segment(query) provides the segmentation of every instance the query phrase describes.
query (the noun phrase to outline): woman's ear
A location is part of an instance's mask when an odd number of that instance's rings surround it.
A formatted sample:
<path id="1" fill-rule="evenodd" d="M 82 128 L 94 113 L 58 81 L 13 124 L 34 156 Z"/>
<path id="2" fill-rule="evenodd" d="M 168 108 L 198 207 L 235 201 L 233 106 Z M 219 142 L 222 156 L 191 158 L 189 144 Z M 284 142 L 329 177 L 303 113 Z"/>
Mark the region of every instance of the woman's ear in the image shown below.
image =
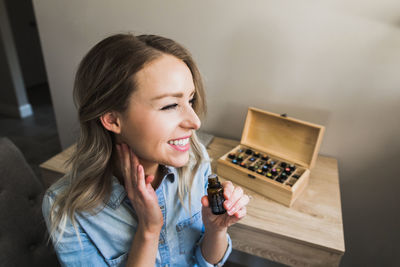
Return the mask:
<path id="1" fill-rule="evenodd" d="M 121 133 L 121 121 L 117 113 L 115 112 L 108 112 L 100 116 L 100 120 L 104 128 L 114 133 L 119 134 Z"/>

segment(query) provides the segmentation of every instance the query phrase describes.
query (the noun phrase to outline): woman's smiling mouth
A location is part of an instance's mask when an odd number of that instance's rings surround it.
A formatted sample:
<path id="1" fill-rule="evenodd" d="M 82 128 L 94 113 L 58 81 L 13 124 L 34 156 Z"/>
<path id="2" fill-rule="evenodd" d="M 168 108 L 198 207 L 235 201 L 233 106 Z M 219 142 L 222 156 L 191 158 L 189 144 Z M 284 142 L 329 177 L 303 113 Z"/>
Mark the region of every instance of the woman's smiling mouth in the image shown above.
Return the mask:
<path id="1" fill-rule="evenodd" d="M 190 147 L 190 143 L 189 140 L 190 136 L 186 137 L 178 139 L 168 141 L 168 144 L 174 148 L 175 149 L 179 151 L 184 152 L 188 151 Z"/>

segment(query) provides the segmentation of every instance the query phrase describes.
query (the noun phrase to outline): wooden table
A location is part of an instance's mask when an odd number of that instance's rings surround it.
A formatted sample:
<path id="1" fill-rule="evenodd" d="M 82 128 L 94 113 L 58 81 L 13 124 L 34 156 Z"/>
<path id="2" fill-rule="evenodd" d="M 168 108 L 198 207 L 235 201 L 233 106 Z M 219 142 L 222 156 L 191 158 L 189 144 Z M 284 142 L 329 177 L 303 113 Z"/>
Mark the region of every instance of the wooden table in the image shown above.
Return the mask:
<path id="1" fill-rule="evenodd" d="M 245 192 L 252 197 L 247 209 L 247 216 L 228 229 L 233 242 L 233 248 L 237 250 L 291 266 L 338 266 L 342 256 L 345 251 L 341 207 L 337 161 L 333 158 L 323 156 L 319 156 L 316 165 L 312 170 L 308 187 L 296 201 L 291 208 L 282 205 L 245 188 Z M 44 180 L 47 185 L 64 174 L 68 170 L 63 164 L 72 152 L 73 146 L 41 164 L 41 168 Z M 213 159 L 212 164 L 213 171 L 216 172 L 216 160 L 221 156 L 239 144 L 237 141 L 215 137 L 208 147 L 209 156 Z"/>

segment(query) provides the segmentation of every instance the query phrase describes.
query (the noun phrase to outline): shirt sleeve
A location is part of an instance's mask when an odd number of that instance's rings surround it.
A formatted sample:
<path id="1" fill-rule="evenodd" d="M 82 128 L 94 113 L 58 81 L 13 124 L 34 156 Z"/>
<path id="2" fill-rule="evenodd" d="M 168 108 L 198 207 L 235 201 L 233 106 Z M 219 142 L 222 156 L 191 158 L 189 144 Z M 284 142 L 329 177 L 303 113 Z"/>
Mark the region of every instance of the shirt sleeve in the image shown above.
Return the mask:
<path id="1" fill-rule="evenodd" d="M 201 249 L 201 244 L 203 240 L 204 236 L 204 232 L 205 230 L 204 225 L 203 225 L 201 237 L 197 243 L 196 245 L 195 252 L 195 259 L 199 266 L 202 267 L 206 267 L 221 266 L 225 263 L 232 251 L 232 242 L 228 232 L 227 235 L 228 246 L 223 257 L 218 263 L 214 265 L 206 261 L 202 254 Z M 210 162 L 207 162 L 206 165 L 204 173 L 204 185 L 205 183 L 204 191 L 204 195 L 207 195 L 208 179 L 208 175 L 210 175 L 212 171 L 211 172 L 211 167 Z"/>
<path id="2" fill-rule="evenodd" d="M 195 255 L 196 262 L 197 262 L 200 267 L 206 267 L 223 266 L 226 261 L 231 253 L 232 251 L 232 242 L 230 237 L 228 233 L 227 232 L 227 236 L 228 246 L 223 257 L 218 263 L 214 265 L 206 261 L 202 254 L 200 244 L 201 244 L 204 237 L 204 235 L 202 235 L 199 241 L 196 246 Z"/>
<path id="3" fill-rule="evenodd" d="M 62 238 L 58 243 L 56 242 L 60 235 L 60 232 L 56 232 L 52 238 L 53 244 L 60 263 L 63 266 L 67 266 L 71 267 L 78 266 L 107 266 L 106 262 L 95 246 L 81 227 L 77 224 L 77 232 L 71 222 L 67 220 Z M 46 223 L 47 229 L 50 229 L 49 213 L 55 197 L 51 192 L 47 192 L 44 197 L 42 205 L 42 212 Z"/>

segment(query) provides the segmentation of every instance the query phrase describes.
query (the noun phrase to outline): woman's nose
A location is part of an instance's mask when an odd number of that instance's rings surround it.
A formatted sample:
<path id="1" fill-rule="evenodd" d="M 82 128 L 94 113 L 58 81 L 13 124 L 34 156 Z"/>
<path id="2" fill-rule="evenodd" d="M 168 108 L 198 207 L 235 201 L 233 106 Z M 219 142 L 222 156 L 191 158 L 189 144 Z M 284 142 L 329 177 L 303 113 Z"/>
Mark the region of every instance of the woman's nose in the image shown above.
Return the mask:
<path id="1" fill-rule="evenodd" d="M 195 112 L 191 107 L 188 107 L 185 112 L 185 114 L 184 118 L 182 122 L 182 127 L 187 128 L 189 128 L 195 130 L 199 129 L 201 125 L 201 122 L 199 118 Z"/>

